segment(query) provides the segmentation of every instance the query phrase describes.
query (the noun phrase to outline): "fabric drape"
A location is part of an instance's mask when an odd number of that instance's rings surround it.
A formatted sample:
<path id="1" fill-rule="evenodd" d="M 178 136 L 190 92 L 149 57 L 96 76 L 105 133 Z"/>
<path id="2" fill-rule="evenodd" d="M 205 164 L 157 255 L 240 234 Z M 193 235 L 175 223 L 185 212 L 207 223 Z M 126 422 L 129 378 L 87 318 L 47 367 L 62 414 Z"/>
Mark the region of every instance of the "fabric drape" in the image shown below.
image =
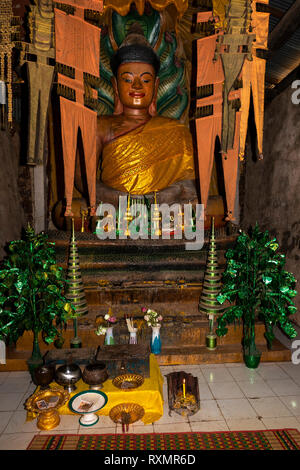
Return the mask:
<path id="1" fill-rule="evenodd" d="M 99 78 L 100 37 L 100 32 L 99 28 L 88 23 L 79 17 L 68 15 L 65 12 L 55 9 L 56 52 L 56 61 L 67 66 L 72 67 L 95 76 Z"/>
<path id="2" fill-rule="evenodd" d="M 87 2 L 76 0 L 67 3 L 78 7 L 75 15 L 69 15 L 55 8 L 56 54 L 56 62 L 75 69 L 75 76 L 74 80 L 58 73 L 58 83 L 75 91 L 76 101 L 68 101 L 65 97 L 60 97 L 64 168 L 66 207 L 65 216 L 72 216 L 72 204 L 78 129 L 81 130 L 90 206 L 90 216 L 95 215 L 96 207 L 96 147 L 97 125 L 97 112 L 84 107 L 84 72 L 99 78 L 100 45 L 100 29 L 83 20 L 84 7 Z M 98 2 L 98 8 L 102 7 L 102 2 Z"/>
<path id="3" fill-rule="evenodd" d="M 241 113 L 240 136 L 240 154 L 242 158 L 245 151 L 245 145 L 247 132 L 251 90 L 252 92 L 255 121 L 256 127 L 258 152 L 261 156 L 263 152 L 263 131 L 264 113 L 265 75 L 266 61 L 256 56 L 256 49 L 267 49 L 269 22 L 269 14 L 264 12 L 256 12 L 256 0 L 253 0 L 251 5 L 252 7 L 252 14 L 251 25 L 256 36 L 256 41 L 252 44 L 253 61 L 245 61 L 242 72 L 243 86 L 241 97 Z M 264 0 L 261 3 L 269 4 L 268 0 Z"/>
<path id="4" fill-rule="evenodd" d="M 95 183 L 96 179 L 96 145 L 97 117 L 97 113 L 79 104 L 60 97 L 61 120 L 62 136 L 62 143 L 64 159 L 65 194 L 67 203 L 66 214 L 71 214 L 76 155 L 78 131 L 80 127 L 82 137 L 87 179 L 91 210 L 91 214 L 94 215 L 96 206 L 96 187 Z"/>
<path id="5" fill-rule="evenodd" d="M 27 160 L 27 164 L 41 164 L 43 161 L 44 146 L 48 107 L 53 78 L 54 70 L 52 66 L 38 62 L 27 62 L 28 72 L 30 104 L 29 113 L 28 155 Z"/>
<path id="6" fill-rule="evenodd" d="M 102 158 L 101 179 L 104 184 L 115 189 L 133 194 L 146 194 L 163 189 L 178 181 L 189 179 L 195 179 L 193 148 L 191 135 L 187 127 L 176 120 L 156 116 L 145 124 L 126 134 L 115 139 L 104 147 Z"/>
<path id="7" fill-rule="evenodd" d="M 235 208 L 235 202 L 237 194 L 238 176 L 239 154 L 239 134 L 241 113 L 236 111 L 235 120 L 235 132 L 234 143 L 233 148 L 228 150 L 226 154 L 222 154 L 222 162 L 224 177 L 224 181 L 226 197 L 227 211 L 227 215 L 226 220 L 234 221 L 236 219 Z"/>
<path id="8" fill-rule="evenodd" d="M 224 76 L 222 65 L 220 58 L 213 62 L 216 47 L 217 35 L 213 35 L 204 38 L 197 41 L 197 75 L 196 79 L 197 87 L 199 87 L 213 84 L 213 95 L 197 100 L 197 107 L 213 105 L 213 115 L 196 119 L 196 134 L 197 146 L 198 166 L 201 197 L 201 202 L 206 208 L 207 204 L 214 160 L 215 141 L 217 136 L 221 139 L 222 121 L 223 86 Z M 206 21 L 205 15 L 198 16 L 199 20 Z"/>

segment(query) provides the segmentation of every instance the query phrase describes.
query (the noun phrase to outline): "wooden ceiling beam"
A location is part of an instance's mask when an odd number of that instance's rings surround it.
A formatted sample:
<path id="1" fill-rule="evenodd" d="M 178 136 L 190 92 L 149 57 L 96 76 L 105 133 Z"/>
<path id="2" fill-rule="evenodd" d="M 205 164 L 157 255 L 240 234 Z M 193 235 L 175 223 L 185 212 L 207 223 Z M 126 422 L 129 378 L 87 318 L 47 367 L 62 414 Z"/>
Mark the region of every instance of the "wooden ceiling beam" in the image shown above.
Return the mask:
<path id="1" fill-rule="evenodd" d="M 269 35 L 268 44 L 269 53 L 275 52 L 277 50 L 289 39 L 300 26 L 300 0 L 296 0 L 290 8 L 289 8 L 281 19 L 271 32 Z"/>

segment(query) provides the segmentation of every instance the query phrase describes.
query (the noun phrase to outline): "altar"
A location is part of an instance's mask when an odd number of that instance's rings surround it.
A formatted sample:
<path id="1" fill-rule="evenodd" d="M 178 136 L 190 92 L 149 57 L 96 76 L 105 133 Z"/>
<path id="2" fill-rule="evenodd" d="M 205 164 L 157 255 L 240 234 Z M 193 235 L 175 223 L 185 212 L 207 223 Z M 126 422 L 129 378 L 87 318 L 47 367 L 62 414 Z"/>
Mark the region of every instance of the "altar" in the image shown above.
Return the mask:
<path id="1" fill-rule="evenodd" d="M 151 353 L 150 358 L 150 377 L 145 379 L 142 385 L 138 388 L 134 390 L 121 390 L 115 387 L 110 379 L 105 382 L 101 391 L 107 395 L 108 399 L 106 406 L 95 413 L 100 416 L 109 416 L 109 413 L 114 406 L 123 403 L 134 403 L 143 407 L 145 413 L 141 420 L 146 425 L 151 424 L 160 419 L 163 415 L 163 382 L 164 380 L 159 368 L 155 355 Z M 65 405 L 58 409 L 59 415 L 71 414 L 75 414 L 70 410 L 68 405 L 73 396 L 83 391 L 88 390 L 88 385 L 81 380 L 76 385 L 76 390 L 70 394 L 69 400 Z M 36 415 L 28 411 L 27 420 L 35 419 Z M 57 388 L 61 389 L 62 387 L 52 381 L 49 388 Z M 39 390 L 39 386 L 35 392 L 36 394 Z"/>

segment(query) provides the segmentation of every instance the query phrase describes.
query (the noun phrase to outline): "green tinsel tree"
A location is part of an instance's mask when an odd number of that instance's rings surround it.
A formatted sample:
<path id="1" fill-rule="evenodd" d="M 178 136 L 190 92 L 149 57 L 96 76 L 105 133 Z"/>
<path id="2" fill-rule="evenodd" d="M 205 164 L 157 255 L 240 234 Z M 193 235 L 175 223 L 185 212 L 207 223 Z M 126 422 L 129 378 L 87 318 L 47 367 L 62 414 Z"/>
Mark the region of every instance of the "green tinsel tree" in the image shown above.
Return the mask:
<path id="1" fill-rule="evenodd" d="M 285 256 L 277 252 L 278 244 L 275 238 L 270 239 L 269 231 L 261 232 L 257 224 L 249 235 L 242 231 L 238 237 L 234 248 L 226 251 L 227 266 L 223 276 L 223 287 L 218 299 L 222 305 L 228 299 L 232 304 L 218 320 L 217 335 L 222 336 L 226 334 L 228 330 L 226 326 L 237 321 L 243 321 L 243 346 L 245 355 L 261 356 L 255 345 L 255 320 L 261 320 L 265 325 L 265 335 L 268 346 L 271 349 L 274 338 L 273 327 L 277 325 L 292 339 L 298 334 L 288 317 L 297 311 L 292 299 L 298 294 L 294 289 L 296 280 L 293 275 L 284 269 L 285 263 Z"/>
<path id="2" fill-rule="evenodd" d="M 54 243 L 50 243 L 45 233 L 36 235 L 33 229 L 28 225 L 24 239 L 10 242 L 9 247 L 9 254 L 3 263 L 3 267 L 0 271 L 0 338 L 9 344 L 15 342 L 27 331 L 33 331 L 33 353 L 28 363 L 31 373 L 42 361 L 38 337 L 41 332 L 43 339 L 46 344 L 51 344 L 60 333 L 57 327 L 66 326 L 68 319 L 73 318 L 74 310 L 63 294 L 65 283 L 63 277 L 63 270 L 56 265 Z"/>
<path id="3" fill-rule="evenodd" d="M 88 313 L 88 307 L 85 295 L 84 287 L 81 275 L 78 252 L 77 243 L 75 238 L 74 223 L 74 219 L 72 219 L 72 235 L 70 245 L 68 264 L 67 277 L 66 284 L 67 284 L 65 296 L 74 307 L 76 316 L 73 321 L 74 327 L 74 337 L 71 341 L 71 347 L 77 348 L 81 346 L 81 341 L 78 335 L 78 331 L 77 318 L 82 316 Z"/>

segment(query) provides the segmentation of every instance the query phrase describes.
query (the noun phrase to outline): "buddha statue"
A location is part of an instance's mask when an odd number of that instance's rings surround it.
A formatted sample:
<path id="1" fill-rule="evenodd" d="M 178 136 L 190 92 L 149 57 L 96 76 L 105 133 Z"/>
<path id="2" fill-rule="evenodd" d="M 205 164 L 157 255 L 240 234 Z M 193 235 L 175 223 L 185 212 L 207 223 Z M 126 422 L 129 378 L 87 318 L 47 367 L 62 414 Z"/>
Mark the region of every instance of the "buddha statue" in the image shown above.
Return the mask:
<path id="1" fill-rule="evenodd" d="M 146 39 L 139 24 L 133 24 L 127 36 L 111 60 L 111 67 L 113 74 L 112 82 L 114 93 L 114 113 L 109 116 L 99 116 L 98 121 L 97 144 L 97 164 L 100 177 L 97 181 L 97 203 L 104 202 L 117 205 L 119 196 L 124 194 L 151 196 L 157 191 L 160 203 L 188 202 L 197 198 L 195 182 L 194 157 L 192 138 L 188 127 L 177 120 L 160 116 L 156 112 L 156 101 L 159 83 L 158 74 L 160 63 L 159 58 Z M 84 189 L 80 168 L 80 161 L 76 163 L 75 186 L 82 194 Z"/>

